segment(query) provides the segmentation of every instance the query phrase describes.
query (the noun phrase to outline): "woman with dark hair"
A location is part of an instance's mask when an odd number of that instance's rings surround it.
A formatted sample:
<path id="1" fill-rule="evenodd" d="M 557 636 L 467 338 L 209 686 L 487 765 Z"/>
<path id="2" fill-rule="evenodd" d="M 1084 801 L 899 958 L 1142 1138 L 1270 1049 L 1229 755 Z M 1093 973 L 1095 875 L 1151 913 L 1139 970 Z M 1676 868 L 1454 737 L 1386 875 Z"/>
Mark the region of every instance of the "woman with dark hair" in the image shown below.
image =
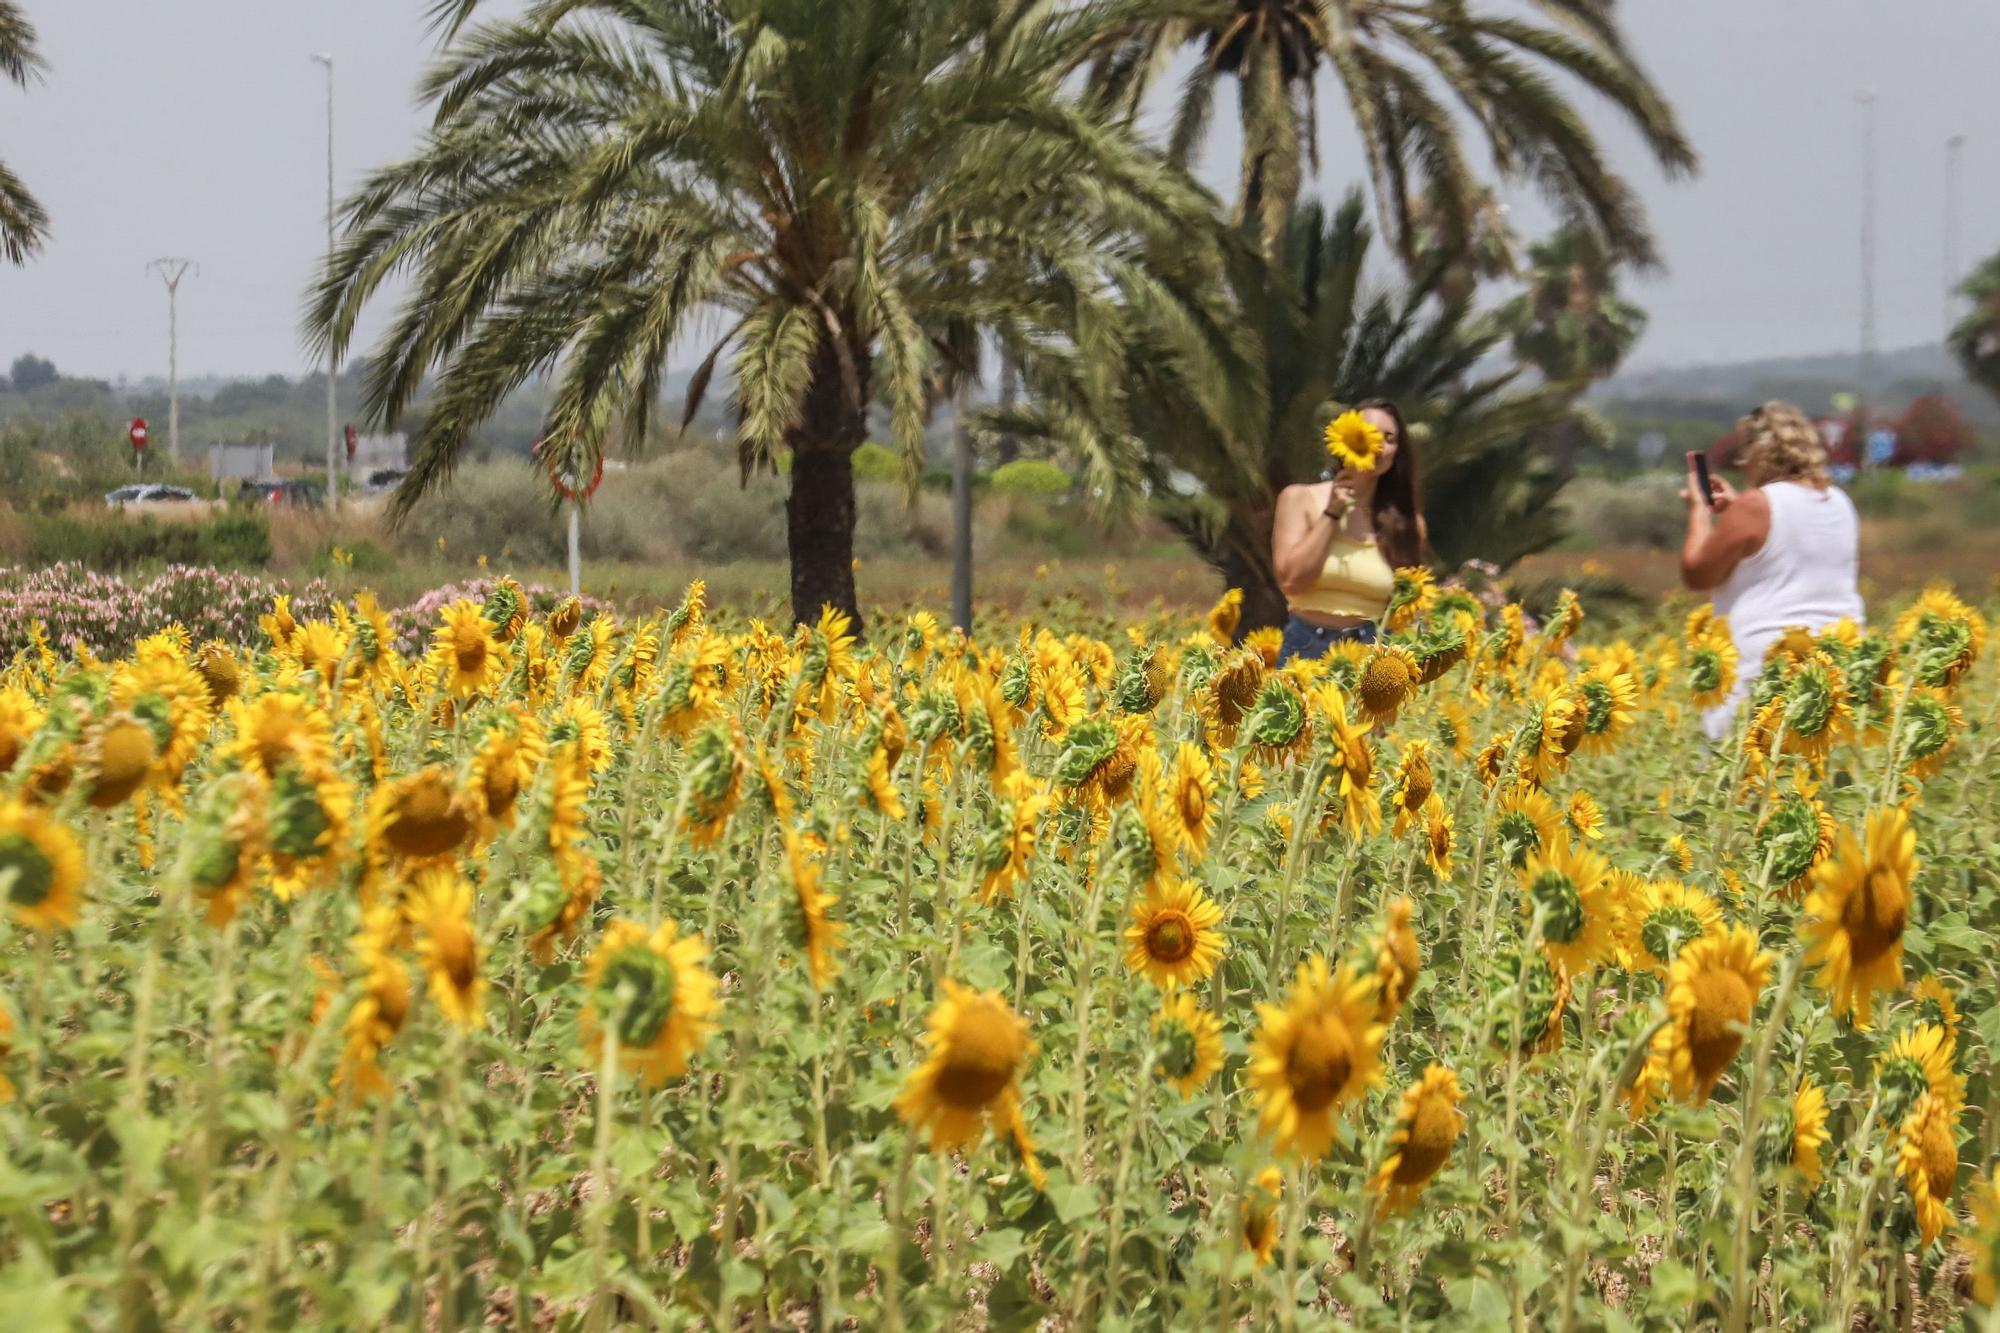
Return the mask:
<path id="1" fill-rule="evenodd" d="M 1419 498 L 1416 453 L 1399 408 L 1387 399 L 1370 399 L 1357 406 L 1358 415 L 1380 435 L 1379 449 L 1371 467 L 1327 470 L 1318 481 L 1287 486 L 1278 495 L 1272 538 L 1273 567 L 1290 613 L 1280 652 L 1280 663 L 1299 656 L 1318 658 L 1340 641 L 1373 642 L 1391 599 L 1395 568 L 1420 564 L 1427 536 Z"/>

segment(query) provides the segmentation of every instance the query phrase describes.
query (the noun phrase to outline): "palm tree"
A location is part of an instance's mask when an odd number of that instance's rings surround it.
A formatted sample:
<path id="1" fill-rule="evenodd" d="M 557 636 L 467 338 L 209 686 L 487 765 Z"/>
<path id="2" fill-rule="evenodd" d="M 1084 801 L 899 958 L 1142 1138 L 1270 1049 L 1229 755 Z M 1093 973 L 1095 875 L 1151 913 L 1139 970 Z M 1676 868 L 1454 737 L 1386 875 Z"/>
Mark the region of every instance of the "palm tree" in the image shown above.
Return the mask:
<path id="1" fill-rule="evenodd" d="M 1539 368 L 1548 379 L 1587 382 L 1607 378 L 1618 368 L 1645 328 L 1646 313 L 1618 295 L 1616 262 L 1592 233 L 1567 227 L 1529 249 L 1530 272 L 1526 289 L 1501 309 L 1500 319 L 1512 336 L 1515 355 Z"/>
<path id="2" fill-rule="evenodd" d="M 1216 201 L 1140 141 L 1123 116 L 1066 93 L 1063 79 L 1125 0 L 1047 6 L 1032 0 L 541 0 L 518 20 L 465 27 L 479 0 L 448 0 L 440 9 L 454 44 L 423 87 L 437 103 L 434 126 L 415 157 L 374 174 L 346 205 L 346 239 L 316 289 L 307 322 L 311 338 L 344 349 L 363 306 L 391 273 L 409 274 L 411 290 L 370 365 L 366 410 L 384 422 L 399 418 L 428 374 L 437 376 L 397 513 L 449 473 L 479 422 L 530 375 L 553 373 L 556 386 L 544 431 L 552 467 L 587 476 L 606 446 L 639 437 L 658 399 L 669 350 L 707 313 L 724 321 L 688 387 L 684 424 L 729 356 L 741 467 L 747 472 L 790 454 L 788 521 L 793 615 L 805 620 L 830 605 L 858 617 L 851 562 L 855 510 L 851 461 L 876 398 L 885 400 L 913 476 L 920 461 L 926 413 L 976 361 L 982 330 L 1019 366 L 1029 391 L 1062 393 L 1064 437 L 1111 495 L 1139 471 L 1115 376 L 1126 309 L 1148 310 L 1198 399 L 1222 406 L 1245 396 L 1221 275 Z M 1172 268 L 1150 262 L 1160 236 L 1185 238 Z"/>
<path id="3" fill-rule="evenodd" d="M 1135 430 L 1151 445 L 1156 507 L 1245 599 L 1239 632 L 1283 622 L 1286 602 L 1271 564 L 1270 539 L 1277 492 L 1288 484 L 1317 477 L 1328 463 L 1317 427 L 1330 407 L 1381 394 L 1399 402 L 1420 442 L 1424 504 L 1437 563 L 1451 569 L 1476 556 L 1505 566 L 1561 537 L 1553 502 L 1569 474 L 1539 443 L 1578 420 L 1575 384 L 1516 385 L 1519 372 L 1482 373 L 1481 366 L 1506 336 L 1494 322 L 1439 296 L 1451 265 L 1440 254 L 1406 283 L 1370 294 L 1363 282 L 1372 238 L 1362 195 L 1355 191 L 1329 219 L 1316 204 L 1296 209 L 1274 263 L 1247 236 L 1232 271 L 1232 286 L 1261 353 L 1257 374 L 1266 408 L 1222 418 L 1185 393 L 1170 362 L 1149 356 L 1142 340 L 1127 371 Z M 1005 424 L 1024 433 L 1037 432 L 1036 412 L 1015 413 Z"/>
<path id="4" fill-rule="evenodd" d="M 1549 75 L 1558 74 L 1607 99 L 1629 121 L 1664 168 L 1673 173 L 1692 171 L 1696 158 L 1671 110 L 1625 48 L 1608 0 L 1537 0 L 1478 13 L 1472 0 L 1182 0 L 1173 16 L 1135 18 L 1094 54 L 1093 83 L 1102 95 L 1136 107 L 1179 47 L 1195 42 L 1204 54 L 1184 85 L 1170 138 L 1171 154 L 1183 161 L 1200 149 L 1222 78 L 1236 79 L 1244 143 L 1238 218 L 1254 222 L 1267 255 L 1283 235 L 1307 165 L 1317 169 L 1315 97 L 1319 75 L 1328 70 L 1339 83 L 1365 152 L 1378 210 L 1399 254 L 1414 263 L 1417 200 L 1432 195 L 1444 246 L 1460 249 L 1476 222 L 1480 186 L 1463 142 L 1469 128 L 1483 139 L 1501 179 L 1531 181 L 1569 223 L 1590 227 L 1615 252 L 1638 263 L 1656 262 L 1652 239 L 1629 185 L 1608 168 L 1599 144 Z M 1518 11 L 1539 10 L 1541 23 Z"/>
<path id="5" fill-rule="evenodd" d="M 1969 378 L 2000 396 L 2000 254 L 1996 254 L 1977 268 L 1960 288 L 1960 294 L 1972 303 L 1972 309 L 1953 331 L 1950 338 L 1951 348 Z"/>
<path id="6" fill-rule="evenodd" d="M 0 160 L 0 256 L 18 266 L 39 249 L 48 231 L 49 217 L 22 181 Z M 0 76 L 24 89 L 46 66 L 36 51 L 36 32 L 14 0 L 0 0 Z"/>

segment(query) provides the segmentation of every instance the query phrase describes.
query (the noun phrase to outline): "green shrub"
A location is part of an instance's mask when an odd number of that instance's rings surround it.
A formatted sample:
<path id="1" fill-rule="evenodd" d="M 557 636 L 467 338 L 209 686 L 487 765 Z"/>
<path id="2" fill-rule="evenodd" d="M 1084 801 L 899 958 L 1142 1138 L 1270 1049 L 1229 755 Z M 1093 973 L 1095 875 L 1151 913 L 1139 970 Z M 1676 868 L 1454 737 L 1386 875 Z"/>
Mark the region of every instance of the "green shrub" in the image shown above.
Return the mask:
<path id="1" fill-rule="evenodd" d="M 273 552 L 268 524 L 261 514 L 228 513 L 204 523 L 162 522 L 150 516 L 128 517 L 115 511 L 105 517 L 85 519 L 66 514 L 33 516 L 28 524 L 31 559 L 40 565 L 72 561 L 100 571 L 119 571 L 153 563 L 246 568 L 267 565 Z"/>
<path id="2" fill-rule="evenodd" d="M 1849 494 L 1859 512 L 1870 517 L 1883 518 L 1909 517 L 1924 512 L 1936 496 L 1933 488 L 1913 486 L 1902 472 L 1893 469 L 1877 468 L 1864 471 L 1848 487 Z"/>
<path id="3" fill-rule="evenodd" d="M 852 458 L 852 470 L 856 481 L 873 481 L 892 482 L 902 480 L 903 473 L 901 456 L 876 441 L 866 441 L 858 447 Z"/>
<path id="4" fill-rule="evenodd" d="M 1686 507 L 1677 494 L 1683 482 L 1679 474 L 1648 473 L 1623 478 L 1579 477 L 1565 488 L 1560 502 L 1573 549 L 1587 550 L 1620 547 L 1640 547 L 1663 551 L 1677 549 L 1685 533 Z"/>
<path id="5" fill-rule="evenodd" d="M 1054 464 L 1038 459 L 1018 459 L 992 470 L 987 480 L 989 488 L 999 494 L 1054 499 L 1069 496 L 1074 484 L 1071 477 Z"/>
<path id="6" fill-rule="evenodd" d="M 340 549 L 347 558 L 346 571 L 359 575 L 381 575 L 396 569 L 396 557 L 369 539 L 361 538 L 346 543 L 326 542 L 322 544 L 309 564 L 310 571 L 317 576 L 326 576 L 341 569 L 334 559 L 334 550 Z"/>

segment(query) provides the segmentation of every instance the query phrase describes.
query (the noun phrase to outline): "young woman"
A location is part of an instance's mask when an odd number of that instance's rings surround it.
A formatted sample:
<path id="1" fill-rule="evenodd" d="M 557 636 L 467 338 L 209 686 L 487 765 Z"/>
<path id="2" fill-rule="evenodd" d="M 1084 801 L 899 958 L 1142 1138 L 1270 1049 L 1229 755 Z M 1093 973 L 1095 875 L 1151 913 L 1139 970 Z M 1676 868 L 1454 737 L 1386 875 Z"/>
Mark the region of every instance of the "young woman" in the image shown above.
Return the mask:
<path id="1" fill-rule="evenodd" d="M 1398 407 L 1384 398 L 1360 403 L 1358 411 L 1381 432 L 1383 444 L 1372 471 L 1327 471 L 1319 481 L 1286 486 L 1278 495 L 1272 541 L 1273 562 L 1278 584 L 1287 597 L 1290 615 L 1280 653 L 1280 663 L 1298 656 L 1321 657 L 1338 641 L 1373 642 L 1392 595 L 1394 568 L 1419 564 L 1426 536 L 1418 495 L 1416 454 Z"/>
<path id="2" fill-rule="evenodd" d="M 1703 715 L 1704 729 L 1713 740 L 1726 735 L 1772 643 L 1790 626 L 1816 632 L 1844 618 L 1861 622 L 1865 610 L 1858 589 L 1858 522 L 1853 503 L 1828 479 L 1825 450 L 1816 427 L 1797 407 L 1773 401 L 1743 417 L 1736 428 L 1743 441 L 1739 462 L 1752 488 L 1740 492 L 1718 477 L 1711 481 L 1712 506 L 1702 501 L 1691 460 L 1689 482 L 1682 495 L 1687 504 L 1687 529 L 1681 560 L 1682 580 L 1692 590 L 1710 593 L 1715 615 L 1726 618 L 1740 659 L 1734 693 Z"/>

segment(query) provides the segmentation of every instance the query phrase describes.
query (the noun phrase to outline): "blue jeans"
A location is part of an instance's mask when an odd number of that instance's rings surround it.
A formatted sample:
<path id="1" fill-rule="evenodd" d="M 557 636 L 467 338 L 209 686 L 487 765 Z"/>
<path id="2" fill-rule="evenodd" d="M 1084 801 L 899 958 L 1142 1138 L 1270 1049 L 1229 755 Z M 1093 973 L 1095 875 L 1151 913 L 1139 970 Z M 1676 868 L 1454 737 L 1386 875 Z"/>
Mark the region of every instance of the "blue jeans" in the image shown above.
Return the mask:
<path id="1" fill-rule="evenodd" d="M 1292 615 L 1285 628 L 1278 658 L 1280 667 L 1296 657 L 1315 659 L 1325 656 L 1336 642 L 1374 643 L 1377 638 L 1377 626 L 1371 622 L 1337 629 L 1316 625 Z"/>

